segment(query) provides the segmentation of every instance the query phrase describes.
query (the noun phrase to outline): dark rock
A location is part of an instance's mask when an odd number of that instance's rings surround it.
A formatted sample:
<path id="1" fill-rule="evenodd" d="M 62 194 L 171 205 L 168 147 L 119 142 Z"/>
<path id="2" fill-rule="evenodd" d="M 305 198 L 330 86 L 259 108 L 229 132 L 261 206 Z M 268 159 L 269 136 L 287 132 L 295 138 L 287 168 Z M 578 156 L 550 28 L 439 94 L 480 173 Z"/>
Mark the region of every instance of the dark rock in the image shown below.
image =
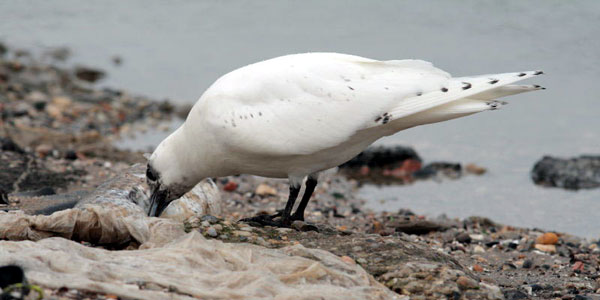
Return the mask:
<path id="1" fill-rule="evenodd" d="M 444 175 L 444 176 L 453 178 L 457 178 L 461 176 L 462 168 L 459 163 L 441 162 L 434 162 L 428 164 L 421 169 L 413 173 L 413 176 L 418 179 L 426 179 L 440 175 Z"/>
<path id="2" fill-rule="evenodd" d="M 0 289 L 3 289 L 11 285 L 19 283 L 27 283 L 23 269 L 21 267 L 14 265 L 4 266 L 0 267 Z"/>
<path id="3" fill-rule="evenodd" d="M 51 187 L 42 187 L 42 188 L 34 190 L 30 190 L 17 193 L 14 195 L 28 197 L 45 196 L 50 195 L 55 195 L 56 193 L 55 189 Z"/>
<path id="4" fill-rule="evenodd" d="M 362 166 L 377 167 L 382 168 L 400 164 L 404 161 L 410 159 L 421 161 L 421 159 L 413 148 L 401 146 L 389 147 L 380 146 L 378 147 L 370 147 L 349 161 L 341 165 L 340 168 L 359 168 Z"/>
<path id="5" fill-rule="evenodd" d="M 4 44 L 0 42 L 0 56 L 2 56 L 6 54 L 8 50 L 8 49 Z"/>
<path id="6" fill-rule="evenodd" d="M 9 204 L 8 199 L 8 192 L 0 188 L 0 204 L 4 205 L 8 205 Z"/>
<path id="7" fill-rule="evenodd" d="M 20 154 L 24 154 L 24 150 L 11 139 L 7 138 L 0 137 L 0 149 L 3 151 L 9 151 L 18 153 Z"/>
<path id="8" fill-rule="evenodd" d="M 418 234 L 416 235 L 426 234 L 430 232 L 437 231 L 445 230 L 446 229 L 443 225 L 426 220 L 413 220 L 409 219 L 405 220 L 391 222 L 385 225 L 389 227 L 394 227 L 396 232 L 402 232 L 408 234 Z"/>
<path id="9" fill-rule="evenodd" d="M 458 234 L 457 234 L 455 238 L 457 242 L 464 243 L 466 244 L 471 243 L 471 238 L 467 232 L 462 232 Z"/>
<path id="10" fill-rule="evenodd" d="M 508 300 L 527 299 L 528 299 L 528 295 L 523 292 L 519 290 L 513 289 L 503 290 L 504 297 Z"/>
<path id="11" fill-rule="evenodd" d="M 600 156 L 584 156 L 568 159 L 564 159 L 545 156 L 535 164 L 531 172 L 531 179 L 537 184 L 546 186 L 559 187 L 573 190 L 595 188 L 600 187 Z"/>
<path id="12" fill-rule="evenodd" d="M 528 259 L 526 259 L 523 263 L 522 267 L 526 269 L 532 268 L 533 264 L 532 260 Z"/>
<path id="13" fill-rule="evenodd" d="M 68 160 L 75 160 L 79 157 L 77 157 L 77 153 L 73 150 L 67 150 L 64 155 L 64 158 Z"/>
<path id="14" fill-rule="evenodd" d="M 87 67 L 80 66 L 75 68 L 75 76 L 79 79 L 89 82 L 95 82 L 105 77 L 105 72 L 100 70 Z"/>
<path id="15" fill-rule="evenodd" d="M 210 224 L 214 224 L 218 223 L 219 219 L 217 217 L 210 215 L 204 215 L 201 217 L 201 221 L 206 221 L 210 223 Z"/>
<path id="16" fill-rule="evenodd" d="M 532 292 L 537 292 L 545 289 L 544 288 L 544 287 L 538 284 L 531 284 L 530 286 L 532 290 Z"/>
<path id="17" fill-rule="evenodd" d="M 579 295 L 575 295 L 574 299 L 577 300 L 594 300 L 593 298 L 589 296 L 583 295 L 577 294 Z"/>

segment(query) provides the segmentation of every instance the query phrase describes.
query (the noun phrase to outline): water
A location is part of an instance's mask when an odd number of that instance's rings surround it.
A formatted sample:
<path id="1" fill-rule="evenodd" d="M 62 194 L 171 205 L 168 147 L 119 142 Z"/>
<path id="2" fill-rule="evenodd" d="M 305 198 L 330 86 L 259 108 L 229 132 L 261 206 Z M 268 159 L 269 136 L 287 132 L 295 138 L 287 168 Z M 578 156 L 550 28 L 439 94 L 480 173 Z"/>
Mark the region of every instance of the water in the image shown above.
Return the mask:
<path id="1" fill-rule="evenodd" d="M 511 225 L 533 226 L 596 238 L 600 236 L 597 213 L 600 209 L 600 190 L 572 192 L 533 186 L 528 174 L 534 162 L 545 154 L 568 156 L 600 152 L 600 50 L 600 1 L 409 1 L 356 3 L 347 1 L 237 1 L 120 1 L 84 2 L 71 0 L 58 2 L 36 1 L 5 1 L 0 4 L 0 39 L 14 45 L 38 49 L 65 45 L 75 52 L 71 62 L 103 67 L 111 74 L 102 84 L 126 89 L 158 98 L 167 97 L 179 102 L 193 102 L 219 76 L 242 65 L 283 54 L 311 51 L 336 51 L 380 59 L 419 58 L 428 60 L 455 75 L 542 69 L 548 74 L 529 82 L 547 86 L 547 90 L 508 98 L 511 104 L 499 111 L 482 113 L 471 117 L 409 130 L 385 139 L 379 143 L 413 145 L 426 160 L 443 160 L 478 163 L 491 171 L 484 176 L 439 183 L 426 182 L 404 187 L 380 189 L 366 187 L 362 191 L 372 208 L 379 210 L 407 207 L 419 213 L 434 215 L 445 213 L 451 216 L 483 215 Z M 124 64 L 116 67 L 109 60 L 114 55 L 122 56 Z"/>

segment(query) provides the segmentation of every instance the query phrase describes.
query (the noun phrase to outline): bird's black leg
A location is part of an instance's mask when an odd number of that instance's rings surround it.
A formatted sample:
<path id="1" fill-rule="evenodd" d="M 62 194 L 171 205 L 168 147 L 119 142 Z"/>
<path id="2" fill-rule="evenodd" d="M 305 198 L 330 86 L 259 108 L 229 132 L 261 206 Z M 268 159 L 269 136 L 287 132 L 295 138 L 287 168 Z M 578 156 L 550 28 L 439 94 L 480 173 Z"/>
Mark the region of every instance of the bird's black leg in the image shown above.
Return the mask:
<path id="1" fill-rule="evenodd" d="M 298 220 L 304 221 L 304 212 L 307 205 L 312 195 L 317 184 L 317 179 L 310 176 L 309 176 L 306 181 L 306 185 L 305 192 L 302 198 L 300 203 L 297 208 L 295 212 L 291 217 L 292 222 L 293 221 Z"/>
<path id="2" fill-rule="evenodd" d="M 295 202 L 298 196 L 300 190 L 300 186 L 295 187 L 294 185 L 290 183 L 289 194 L 288 200 L 286 204 L 285 208 L 281 216 L 281 221 L 282 225 L 286 226 L 290 225 L 292 221 L 291 216 L 291 212 L 293 208 Z"/>

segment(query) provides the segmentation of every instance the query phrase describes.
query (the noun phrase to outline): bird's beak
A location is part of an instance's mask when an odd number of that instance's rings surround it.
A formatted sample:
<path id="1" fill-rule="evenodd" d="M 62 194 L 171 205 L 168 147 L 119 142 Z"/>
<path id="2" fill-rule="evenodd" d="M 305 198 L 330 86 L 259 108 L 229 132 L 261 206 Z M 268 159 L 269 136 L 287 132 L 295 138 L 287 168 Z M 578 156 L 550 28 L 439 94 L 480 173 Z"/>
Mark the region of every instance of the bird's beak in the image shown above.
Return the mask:
<path id="1" fill-rule="evenodd" d="M 148 214 L 148 216 L 152 216 L 156 217 L 160 216 L 160 215 L 168 205 L 167 199 L 167 195 L 166 191 L 161 191 L 158 187 L 156 188 L 155 188 L 150 198 L 150 206 Z"/>

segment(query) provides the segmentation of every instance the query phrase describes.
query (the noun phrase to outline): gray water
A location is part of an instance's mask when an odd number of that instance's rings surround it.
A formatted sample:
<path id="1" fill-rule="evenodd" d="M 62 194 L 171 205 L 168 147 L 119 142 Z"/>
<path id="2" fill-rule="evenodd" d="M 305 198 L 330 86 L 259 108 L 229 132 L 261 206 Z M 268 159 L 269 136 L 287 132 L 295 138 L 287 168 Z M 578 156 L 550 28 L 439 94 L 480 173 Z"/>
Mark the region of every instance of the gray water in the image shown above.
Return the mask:
<path id="1" fill-rule="evenodd" d="M 569 157 L 587 153 L 599 154 L 600 145 L 600 1 L 397 1 L 393 2 L 309 1 L 97 1 L 4 1 L 0 3 L 0 40 L 26 48 L 43 49 L 48 47 L 67 46 L 75 52 L 71 62 L 101 67 L 111 74 L 101 85 L 117 87 L 158 98 L 166 97 L 178 102 L 192 103 L 220 75 L 246 64 L 285 54 L 312 51 L 334 51 L 381 59 L 419 58 L 428 60 L 455 75 L 467 75 L 542 69 L 548 74 L 529 82 L 546 86 L 547 90 L 506 98 L 511 104 L 499 111 L 482 113 L 471 117 L 408 130 L 385 139 L 379 143 L 413 145 L 425 160 L 442 160 L 477 163 L 488 168 L 489 173 L 480 177 L 467 177 L 458 181 L 422 182 L 407 186 L 380 189 L 368 185 L 361 191 L 372 209 L 392 211 L 404 206 L 425 215 L 447 214 L 454 217 L 482 215 L 504 223 L 520 226 L 533 226 L 596 238 L 600 236 L 600 226 L 597 221 L 600 208 L 600 189 L 574 192 L 537 187 L 530 182 L 529 171 L 536 160 L 547 154 Z M 116 67 L 109 60 L 114 55 L 122 56 L 124 64 Z"/>

